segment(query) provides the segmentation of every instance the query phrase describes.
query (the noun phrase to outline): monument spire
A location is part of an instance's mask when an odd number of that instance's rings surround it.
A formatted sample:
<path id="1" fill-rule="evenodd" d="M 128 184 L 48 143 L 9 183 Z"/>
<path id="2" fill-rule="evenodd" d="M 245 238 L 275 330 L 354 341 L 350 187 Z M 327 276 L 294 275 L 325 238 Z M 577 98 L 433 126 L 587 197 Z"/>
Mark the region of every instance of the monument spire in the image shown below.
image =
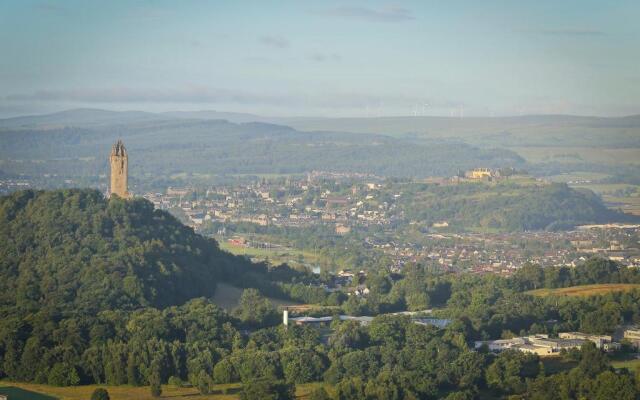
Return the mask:
<path id="1" fill-rule="evenodd" d="M 116 195 L 121 198 L 126 199 L 130 197 L 128 190 L 128 157 L 126 149 L 121 139 L 119 139 L 112 147 L 110 158 L 111 179 L 110 182 L 110 196 Z"/>

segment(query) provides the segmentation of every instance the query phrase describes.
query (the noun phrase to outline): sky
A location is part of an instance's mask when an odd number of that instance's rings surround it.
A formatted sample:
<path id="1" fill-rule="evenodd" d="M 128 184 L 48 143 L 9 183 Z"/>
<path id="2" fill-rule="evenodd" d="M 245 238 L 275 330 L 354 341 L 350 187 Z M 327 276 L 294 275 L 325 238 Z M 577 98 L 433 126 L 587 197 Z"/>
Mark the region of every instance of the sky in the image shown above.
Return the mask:
<path id="1" fill-rule="evenodd" d="M 514 1 L 505 0 L 391 1 L 190 1 L 71 1 L 1 0 L 0 5 L 0 117 L 43 113 L 81 107 L 120 110 L 166 111 L 173 110 L 216 110 L 275 116 L 323 116 L 330 117 L 412 115 L 457 116 L 495 116 L 537 114 L 564 114 L 614 116 L 640 114 L 640 0 L 558 0 Z"/>

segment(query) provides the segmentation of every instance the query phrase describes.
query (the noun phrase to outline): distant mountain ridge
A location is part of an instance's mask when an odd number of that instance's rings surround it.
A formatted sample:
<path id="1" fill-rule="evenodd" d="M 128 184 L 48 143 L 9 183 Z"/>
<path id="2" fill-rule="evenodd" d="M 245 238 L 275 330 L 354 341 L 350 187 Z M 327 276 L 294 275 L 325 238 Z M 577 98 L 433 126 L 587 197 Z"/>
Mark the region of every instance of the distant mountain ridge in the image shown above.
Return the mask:
<path id="1" fill-rule="evenodd" d="M 112 111 L 106 110 L 82 108 L 84 109 L 73 109 L 49 114 L 37 115 L 32 115 L 0 119 L 0 129 L 14 129 L 51 128 L 74 127 L 92 127 L 111 124 L 116 125 L 124 123 L 148 121 L 159 121 L 173 119 L 168 117 L 163 117 L 159 114 L 140 111 Z"/>
<path id="2" fill-rule="evenodd" d="M 225 120 L 236 123 L 261 122 L 288 125 L 299 130 L 326 130 L 359 133 L 373 133 L 400 134 L 408 128 L 431 129 L 467 129 L 471 126 L 492 127 L 497 128 L 503 125 L 532 125 L 547 124 L 570 125 L 579 124 L 590 126 L 610 127 L 614 126 L 636 128 L 640 125 L 640 114 L 616 117 L 585 116 L 558 114 L 488 117 L 403 116 L 359 117 L 316 117 L 312 116 L 290 117 L 276 117 L 236 112 L 228 112 L 213 110 L 152 112 L 138 111 L 116 111 L 88 108 L 77 108 L 53 113 L 21 116 L 0 119 L 0 128 L 36 127 L 40 124 L 50 124 L 57 123 L 72 127 L 91 126 L 110 123 L 114 124 L 137 121 L 164 121 L 174 119 L 215 120 Z"/>
<path id="3" fill-rule="evenodd" d="M 460 169 L 467 169 L 479 166 L 494 167 L 521 167 L 525 160 L 509 150 L 481 149 L 453 140 L 429 140 L 418 143 L 410 139 L 377 134 L 358 134 L 322 131 L 302 132 L 288 126 L 263 122 L 232 123 L 225 120 L 171 118 L 161 115 L 142 113 L 126 113 L 120 118 L 118 113 L 85 110 L 77 112 L 84 116 L 76 126 L 66 125 L 66 121 L 77 116 L 75 112 L 54 115 L 29 127 L 26 120 L 9 121 L 22 127 L 0 127 L 0 159 L 5 161 L 0 169 L 6 173 L 37 175 L 52 173 L 74 175 L 96 176 L 106 171 L 106 154 L 115 140 L 122 138 L 130 152 L 130 171 L 135 176 L 168 176 L 179 173 L 216 174 L 283 174 L 302 173 L 314 170 L 369 173 L 387 176 L 406 176 L 453 175 Z"/>

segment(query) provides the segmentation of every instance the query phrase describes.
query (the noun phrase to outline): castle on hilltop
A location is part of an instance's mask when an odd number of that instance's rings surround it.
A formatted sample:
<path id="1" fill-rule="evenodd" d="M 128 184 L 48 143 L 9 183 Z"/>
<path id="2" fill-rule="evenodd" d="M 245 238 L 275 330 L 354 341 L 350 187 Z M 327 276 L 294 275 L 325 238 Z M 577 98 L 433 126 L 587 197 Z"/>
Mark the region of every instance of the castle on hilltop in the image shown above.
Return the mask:
<path id="1" fill-rule="evenodd" d="M 110 182 L 110 196 L 116 195 L 121 198 L 126 199 L 132 196 L 128 191 L 128 157 L 126 149 L 122 141 L 118 140 L 112 147 L 110 158 L 111 179 Z"/>
<path id="2" fill-rule="evenodd" d="M 465 177 L 471 179 L 490 179 L 497 176 L 497 172 L 489 168 L 475 168 L 475 169 L 465 172 Z"/>

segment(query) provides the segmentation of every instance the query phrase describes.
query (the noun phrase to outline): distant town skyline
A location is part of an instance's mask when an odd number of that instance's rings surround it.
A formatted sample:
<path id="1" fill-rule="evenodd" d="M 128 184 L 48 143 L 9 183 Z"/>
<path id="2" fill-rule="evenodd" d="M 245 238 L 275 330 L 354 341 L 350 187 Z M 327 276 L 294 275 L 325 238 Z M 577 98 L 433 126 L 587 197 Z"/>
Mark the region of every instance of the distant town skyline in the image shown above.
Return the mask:
<path id="1" fill-rule="evenodd" d="M 231 2 L 171 1 L 71 1 L 5 0 L 0 6 L 0 118 L 83 107 L 116 110 L 168 111 L 173 110 L 213 110 L 275 116 L 324 116 L 329 117 L 422 115 L 437 116 L 497 116 L 535 114 L 566 114 L 612 116 L 640 114 L 640 23 L 640 2 L 627 0 L 613 2 L 588 0 L 506 2 L 494 0 L 420 1 L 235 1 Z"/>

